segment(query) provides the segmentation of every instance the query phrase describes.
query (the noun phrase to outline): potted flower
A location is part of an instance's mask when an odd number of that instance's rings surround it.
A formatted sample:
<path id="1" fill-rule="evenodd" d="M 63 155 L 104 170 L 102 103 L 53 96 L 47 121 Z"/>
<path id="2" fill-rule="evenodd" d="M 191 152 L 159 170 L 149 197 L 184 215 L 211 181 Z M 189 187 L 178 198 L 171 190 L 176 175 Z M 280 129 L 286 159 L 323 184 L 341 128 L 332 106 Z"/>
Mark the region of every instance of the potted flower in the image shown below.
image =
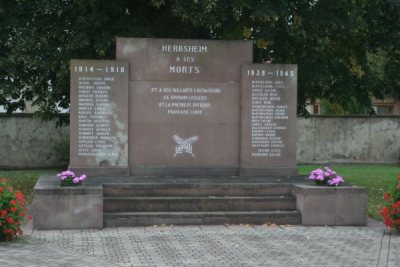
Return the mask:
<path id="1" fill-rule="evenodd" d="M 380 213 L 384 220 L 385 225 L 390 229 L 392 230 L 393 229 L 399 232 L 400 232 L 400 175 L 399 175 L 396 182 L 393 186 L 390 191 L 385 193 L 384 198 L 384 206 L 381 210 Z"/>
<path id="2" fill-rule="evenodd" d="M 25 219 L 26 218 L 31 219 L 31 216 L 26 216 L 25 197 L 23 193 L 19 191 L 15 191 L 6 178 L 2 178 L 0 181 L 0 241 L 12 240 L 16 237 L 22 235 L 21 226 Z"/>
<path id="3" fill-rule="evenodd" d="M 293 193 L 296 197 L 296 204 L 297 210 L 301 213 L 303 225 L 312 225 L 319 226 L 323 225 L 342 226 L 364 226 L 367 222 L 367 191 L 365 188 L 351 185 L 343 186 L 344 181 L 343 177 L 339 176 L 336 172 L 328 167 L 313 170 L 309 175 L 308 179 L 316 184 L 301 183 L 293 184 L 292 189 Z"/>
<path id="4" fill-rule="evenodd" d="M 57 176 L 60 180 L 60 186 L 77 186 L 82 184 L 83 182 L 83 181 L 88 177 L 84 174 L 80 176 L 76 176 L 75 173 L 69 170 L 67 170 L 57 174 Z"/>
<path id="5" fill-rule="evenodd" d="M 32 206 L 35 212 L 34 229 L 41 230 L 68 229 L 80 229 L 103 228 L 103 187 L 101 183 L 94 183 L 90 185 L 86 183 L 86 175 L 76 175 L 72 170 L 66 170 L 54 175 L 44 175 L 40 176 L 34 188 L 35 197 L 33 201 Z"/>
<path id="6" fill-rule="evenodd" d="M 324 170 L 318 169 L 312 171 L 309 176 L 309 179 L 314 181 L 317 185 L 324 186 L 339 186 L 344 182 L 343 177 L 339 176 L 335 171 L 325 166 Z"/>

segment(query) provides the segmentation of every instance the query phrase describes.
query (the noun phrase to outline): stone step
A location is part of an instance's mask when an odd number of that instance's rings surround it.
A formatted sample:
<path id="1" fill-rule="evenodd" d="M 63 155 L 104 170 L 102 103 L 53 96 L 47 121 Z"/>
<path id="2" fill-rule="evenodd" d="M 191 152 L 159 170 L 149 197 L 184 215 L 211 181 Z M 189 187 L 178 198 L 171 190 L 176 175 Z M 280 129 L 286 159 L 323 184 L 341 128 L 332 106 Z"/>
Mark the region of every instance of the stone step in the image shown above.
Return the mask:
<path id="1" fill-rule="evenodd" d="M 227 212 L 222 212 L 124 212 L 104 213 L 104 227 L 119 227 L 142 226 L 165 225 L 211 225 L 234 224 L 254 224 L 258 225 L 272 223 L 281 225 L 285 224 L 294 225 L 301 224 L 301 214 L 297 211 L 242 211 L 238 212 L 232 211 Z"/>
<path id="2" fill-rule="evenodd" d="M 104 208 L 104 212 L 153 212 L 168 211 L 172 212 L 181 211 L 190 211 L 194 212 L 207 211 L 257 211 L 280 210 L 296 210 L 296 199 L 292 196 L 269 196 L 265 197 L 255 196 L 238 197 L 224 196 L 207 196 L 205 197 L 105 197 L 103 206 Z"/>
<path id="3" fill-rule="evenodd" d="M 222 196 L 287 196 L 291 195 L 291 184 L 279 183 L 204 183 L 167 183 L 163 184 L 147 183 L 123 183 L 119 184 L 103 184 L 103 193 L 105 197 L 109 197 L 116 196 L 116 197 L 129 196 L 133 197 L 144 196 L 148 197 L 153 196 Z"/>

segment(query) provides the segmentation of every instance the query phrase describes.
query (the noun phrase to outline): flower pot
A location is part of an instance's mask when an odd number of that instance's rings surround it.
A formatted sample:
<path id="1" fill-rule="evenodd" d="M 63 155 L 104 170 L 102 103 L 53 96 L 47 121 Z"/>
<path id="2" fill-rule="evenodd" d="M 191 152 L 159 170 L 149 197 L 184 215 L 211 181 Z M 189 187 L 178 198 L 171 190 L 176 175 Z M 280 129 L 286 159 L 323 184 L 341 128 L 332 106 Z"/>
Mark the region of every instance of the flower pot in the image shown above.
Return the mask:
<path id="1" fill-rule="evenodd" d="M 293 184 L 293 193 L 296 197 L 296 206 L 302 216 L 302 224 L 305 225 L 322 226 L 326 225 L 333 226 L 365 226 L 367 223 L 367 193 L 366 188 L 350 186 L 319 186 L 299 184 Z"/>
<path id="2" fill-rule="evenodd" d="M 34 228 L 40 230 L 63 229 L 80 229 L 103 228 L 103 188 L 101 184 L 91 186 L 87 185 L 73 186 L 60 186 L 58 179 L 54 176 L 45 175 L 40 177 L 34 188 L 34 192 L 35 196 L 32 204 L 32 208 L 35 218 L 33 222 Z"/>

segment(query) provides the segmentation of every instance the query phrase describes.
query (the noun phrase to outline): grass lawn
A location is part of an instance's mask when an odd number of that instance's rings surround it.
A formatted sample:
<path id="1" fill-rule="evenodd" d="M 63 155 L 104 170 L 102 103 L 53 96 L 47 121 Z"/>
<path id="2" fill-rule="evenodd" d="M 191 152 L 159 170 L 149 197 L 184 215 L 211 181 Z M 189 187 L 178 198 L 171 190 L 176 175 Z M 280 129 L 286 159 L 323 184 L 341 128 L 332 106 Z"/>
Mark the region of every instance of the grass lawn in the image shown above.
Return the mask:
<path id="1" fill-rule="evenodd" d="M 6 171 L 0 171 L 0 178 L 7 178 L 10 182 L 14 189 L 15 190 L 19 190 L 23 192 L 26 196 L 27 202 L 31 203 L 33 196 L 33 188 L 36 182 L 41 174 L 55 174 L 58 170 L 51 170 L 47 169 L 45 170 L 28 170 Z"/>
<path id="2" fill-rule="evenodd" d="M 396 182 L 397 176 L 400 172 L 400 167 L 393 165 L 330 165 L 337 173 L 344 177 L 346 183 L 366 187 L 368 190 L 368 212 L 369 216 L 375 219 L 381 220 L 379 213 L 379 211 L 383 204 L 383 196 L 385 191 L 386 191 Z M 20 171 L 0 171 L 0 178 L 4 177 L 9 178 L 15 190 L 21 190 L 26 194 L 28 202 L 31 202 L 33 195 L 33 188 L 39 176 L 46 173 L 53 174 L 57 173 L 60 170 L 22 170 Z M 301 174 L 308 175 L 311 170 L 324 167 L 323 165 L 299 165 L 299 173 Z"/>
<path id="3" fill-rule="evenodd" d="M 368 212 L 369 216 L 375 219 L 381 220 L 379 212 L 383 204 L 383 197 L 385 192 L 396 183 L 397 177 L 400 173 L 400 167 L 393 165 L 329 165 L 329 167 L 333 169 L 344 178 L 345 182 L 354 185 L 366 187 L 368 190 Z M 299 168 L 299 174 L 309 174 L 309 172 L 315 169 L 325 167 L 322 165 L 301 165 Z"/>

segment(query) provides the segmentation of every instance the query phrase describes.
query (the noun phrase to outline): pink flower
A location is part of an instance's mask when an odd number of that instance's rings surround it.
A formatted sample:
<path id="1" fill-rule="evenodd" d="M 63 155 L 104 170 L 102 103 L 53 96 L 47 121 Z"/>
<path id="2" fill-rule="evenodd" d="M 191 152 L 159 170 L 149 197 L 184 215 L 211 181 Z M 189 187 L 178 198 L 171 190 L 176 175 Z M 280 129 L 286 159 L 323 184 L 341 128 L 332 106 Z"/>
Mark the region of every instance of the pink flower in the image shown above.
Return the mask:
<path id="1" fill-rule="evenodd" d="M 74 172 L 73 172 L 69 170 L 66 171 L 65 172 L 64 170 L 63 175 L 70 176 L 75 176 Z"/>
<path id="2" fill-rule="evenodd" d="M 79 179 L 81 181 L 83 181 L 88 177 L 84 174 L 80 176 Z"/>
<path id="3" fill-rule="evenodd" d="M 337 176 L 334 178 L 329 180 L 328 183 L 328 184 L 333 186 L 337 186 L 344 182 L 342 177 L 341 176 Z"/>
<path id="4" fill-rule="evenodd" d="M 313 171 L 312 170 L 312 174 L 317 175 L 315 176 L 322 175 L 323 175 L 323 171 L 321 169 L 317 169 Z"/>
<path id="5" fill-rule="evenodd" d="M 323 170 L 319 169 L 312 170 L 308 178 L 315 181 L 317 185 L 324 185 L 337 186 L 344 182 L 343 178 L 341 176 L 337 176 L 336 172 L 331 169 L 328 167 L 324 167 L 324 169 Z"/>
<path id="6" fill-rule="evenodd" d="M 76 184 L 80 183 L 79 177 L 75 177 L 72 181 L 75 185 Z"/>
<path id="7" fill-rule="evenodd" d="M 73 177 L 75 176 L 74 172 L 70 171 L 71 170 L 68 170 L 64 171 L 60 173 L 59 173 L 56 175 L 62 179 L 64 178 L 61 177 L 65 177 L 64 180 L 65 178 L 66 180 L 67 176 L 71 176 Z"/>

